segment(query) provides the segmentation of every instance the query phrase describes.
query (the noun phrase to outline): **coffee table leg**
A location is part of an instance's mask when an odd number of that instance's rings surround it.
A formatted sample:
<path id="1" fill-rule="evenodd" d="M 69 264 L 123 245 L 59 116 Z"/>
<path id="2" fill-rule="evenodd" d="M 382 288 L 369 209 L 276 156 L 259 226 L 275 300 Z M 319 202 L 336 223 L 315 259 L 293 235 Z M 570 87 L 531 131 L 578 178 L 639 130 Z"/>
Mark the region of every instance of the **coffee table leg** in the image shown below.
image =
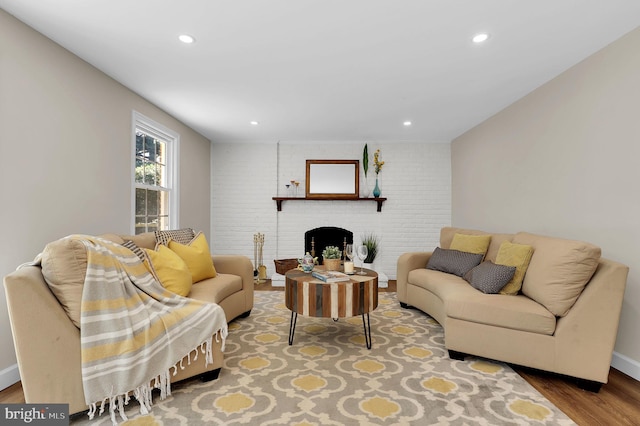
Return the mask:
<path id="1" fill-rule="evenodd" d="M 295 328 L 297 320 L 297 313 L 292 311 L 291 316 L 290 326 L 289 335 L 289 345 L 292 345 L 295 331 Z"/>
<path id="2" fill-rule="evenodd" d="M 365 323 L 365 314 L 362 314 L 363 323 L 365 338 L 367 349 L 371 349 L 372 343 L 371 333 L 370 320 L 369 313 L 366 314 L 367 318 L 367 320 Z"/>

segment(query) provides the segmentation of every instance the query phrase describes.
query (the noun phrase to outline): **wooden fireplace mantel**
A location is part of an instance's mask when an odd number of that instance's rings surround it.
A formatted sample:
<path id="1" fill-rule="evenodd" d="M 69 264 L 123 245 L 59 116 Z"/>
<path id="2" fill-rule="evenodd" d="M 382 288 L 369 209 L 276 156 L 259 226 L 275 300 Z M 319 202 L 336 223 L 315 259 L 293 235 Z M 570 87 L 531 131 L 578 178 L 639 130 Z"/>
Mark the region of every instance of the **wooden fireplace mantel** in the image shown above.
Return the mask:
<path id="1" fill-rule="evenodd" d="M 377 212 L 381 212 L 382 205 L 387 198 L 343 198 L 338 197 L 320 198 L 294 197 L 272 197 L 272 199 L 276 201 L 277 209 L 278 212 L 282 211 L 282 205 L 283 201 L 351 201 L 355 202 L 364 201 L 375 201 L 377 204 Z"/>

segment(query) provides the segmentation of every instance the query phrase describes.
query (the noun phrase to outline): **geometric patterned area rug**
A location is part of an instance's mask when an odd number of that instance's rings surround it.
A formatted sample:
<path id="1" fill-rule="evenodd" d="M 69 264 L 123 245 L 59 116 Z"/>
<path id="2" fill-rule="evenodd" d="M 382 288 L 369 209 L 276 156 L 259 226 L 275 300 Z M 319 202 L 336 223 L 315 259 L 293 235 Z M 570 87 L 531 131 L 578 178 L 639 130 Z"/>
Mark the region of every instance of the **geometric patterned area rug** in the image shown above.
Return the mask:
<path id="1" fill-rule="evenodd" d="M 256 291 L 253 311 L 248 318 L 235 320 L 230 324 L 223 369 L 217 380 L 205 383 L 193 379 L 172 385 L 172 395 L 163 401 L 155 397 L 150 416 L 138 415 L 138 403 L 133 399 L 127 411 L 130 421 L 124 425 L 336 425 L 574 425 L 571 420 L 523 379 L 506 364 L 473 357 L 460 361 L 450 360 L 443 344 L 443 330 L 437 322 L 420 310 L 400 308 L 395 293 L 379 293 L 379 307 L 370 314 L 372 349 L 366 349 L 361 316 L 338 320 L 298 316 L 293 346 L 288 345 L 290 311 L 284 306 L 284 292 Z M 71 424 L 111 424 L 109 417 L 104 415 L 89 423 L 86 416 L 72 419 Z"/>

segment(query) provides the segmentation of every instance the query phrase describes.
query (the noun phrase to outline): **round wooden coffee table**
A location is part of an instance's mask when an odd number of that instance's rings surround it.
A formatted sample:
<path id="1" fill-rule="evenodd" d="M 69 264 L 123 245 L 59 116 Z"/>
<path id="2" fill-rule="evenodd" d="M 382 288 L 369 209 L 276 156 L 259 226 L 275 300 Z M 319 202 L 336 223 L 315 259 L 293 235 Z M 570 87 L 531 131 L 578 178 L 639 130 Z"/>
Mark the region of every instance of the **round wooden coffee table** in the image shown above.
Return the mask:
<path id="1" fill-rule="evenodd" d="M 310 274 L 294 269 L 285 273 L 285 303 L 287 308 L 292 311 L 290 324 L 289 343 L 292 346 L 298 314 L 307 316 L 333 318 L 335 322 L 340 318 L 352 317 L 362 315 L 366 346 L 371 349 L 371 331 L 369 315 L 378 305 L 378 276 L 375 271 L 364 269 L 366 275 L 351 274 L 349 281 L 326 283 L 314 277 Z"/>

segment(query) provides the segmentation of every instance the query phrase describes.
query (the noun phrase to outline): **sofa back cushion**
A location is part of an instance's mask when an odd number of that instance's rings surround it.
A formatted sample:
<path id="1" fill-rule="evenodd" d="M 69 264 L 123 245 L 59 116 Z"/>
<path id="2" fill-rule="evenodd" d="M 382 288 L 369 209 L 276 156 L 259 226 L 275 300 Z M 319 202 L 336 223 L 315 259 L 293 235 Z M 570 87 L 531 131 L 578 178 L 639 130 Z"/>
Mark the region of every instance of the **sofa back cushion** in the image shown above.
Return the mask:
<path id="1" fill-rule="evenodd" d="M 151 249 L 155 249 L 156 245 L 156 238 L 154 232 L 148 232 L 135 235 L 119 235 L 125 241 L 131 241 L 141 248 Z"/>
<path id="2" fill-rule="evenodd" d="M 450 246 L 456 233 L 467 235 L 491 235 L 491 240 L 485 256 L 485 260 L 490 260 L 495 263 L 496 257 L 501 244 L 505 241 L 512 241 L 514 234 L 494 233 L 476 230 L 452 227 L 444 227 L 441 229 L 440 242 L 440 247 L 444 249 L 450 249 Z"/>
<path id="3" fill-rule="evenodd" d="M 567 314 L 596 270 L 601 254 L 601 249 L 595 245 L 585 242 L 542 236 L 521 232 L 514 236 L 513 243 L 533 246 L 534 252 L 522 284 L 522 293 L 546 307 L 553 314 L 561 317 Z"/>
<path id="4" fill-rule="evenodd" d="M 80 306 L 87 266 L 87 258 L 86 249 L 81 241 L 72 239 L 60 239 L 47 244 L 42 254 L 42 274 L 52 292 L 76 327 L 80 328 Z"/>

